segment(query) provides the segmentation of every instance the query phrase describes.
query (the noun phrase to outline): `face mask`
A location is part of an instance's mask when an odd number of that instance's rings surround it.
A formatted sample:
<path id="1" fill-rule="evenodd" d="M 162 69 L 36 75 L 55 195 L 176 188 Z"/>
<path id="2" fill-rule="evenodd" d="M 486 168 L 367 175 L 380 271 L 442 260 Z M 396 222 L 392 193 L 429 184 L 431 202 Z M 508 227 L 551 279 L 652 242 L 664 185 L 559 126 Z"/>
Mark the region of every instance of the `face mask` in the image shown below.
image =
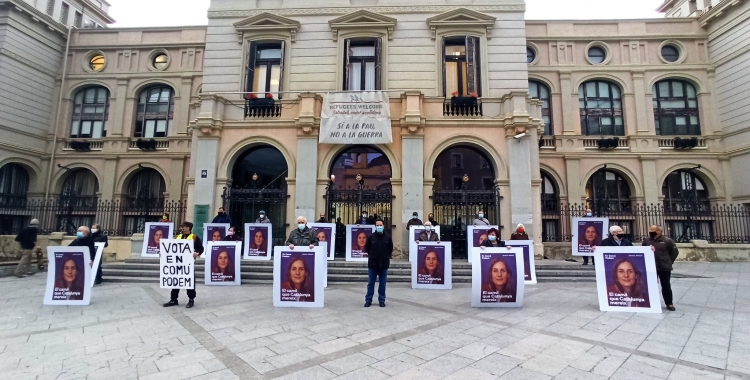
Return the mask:
<path id="1" fill-rule="evenodd" d="M 653 239 L 656 238 L 657 234 L 656 232 L 649 232 L 649 237 Z"/>
<path id="2" fill-rule="evenodd" d="M 304 224 L 298 224 L 298 229 L 300 230 L 304 230 L 304 229 L 306 225 Z"/>
<path id="3" fill-rule="evenodd" d="M 265 218 L 265 214 L 260 214 L 260 219 L 264 219 Z"/>
<path id="4" fill-rule="evenodd" d="M 168 220 L 168 219 L 165 215 L 164 217 L 163 215 L 162 220 Z"/>
<path id="5" fill-rule="evenodd" d="M 592 213 L 587 213 L 586 216 L 588 217 L 592 217 Z"/>
<path id="6" fill-rule="evenodd" d="M 481 219 L 484 218 L 484 214 L 480 214 L 477 216 Z"/>
<path id="7" fill-rule="evenodd" d="M 524 228 L 519 228 L 518 231 L 520 233 L 524 233 L 525 229 L 524 231 Z"/>
<path id="8" fill-rule="evenodd" d="M 383 233 L 384 229 L 384 227 L 382 226 L 377 226 L 376 228 L 376 232 L 379 233 Z"/>
<path id="9" fill-rule="evenodd" d="M 418 216 L 413 216 L 414 221 L 415 220 L 418 219 Z"/>
<path id="10" fill-rule="evenodd" d="M 425 230 L 427 231 L 431 231 L 432 227 L 430 226 L 425 226 Z"/>
<path id="11" fill-rule="evenodd" d="M 233 236 L 234 234 L 234 232 L 232 231 L 230 231 L 226 234 L 229 236 Z"/>
<path id="12" fill-rule="evenodd" d="M 218 212 L 218 215 L 222 215 L 225 213 L 223 212 Z"/>
<path id="13" fill-rule="evenodd" d="M 98 229 L 91 229 L 92 234 L 93 233 L 97 233 L 98 231 Z"/>
<path id="14" fill-rule="evenodd" d="M 362 214 L 363 219 L 364 218 L 367 218 L 367 214 Z"/>
<path id="15" fill-rule="evenodd" d="M 79 230 L 76 234 L 77 238 L 80 239 L 84 237 L 84 233 L 80 231 Z"/>
<path id="16" fill-rule="evenodd" d="M 496 236 L 492 235 L 491 235 L 489 236 L 488 237 L 489 241 L 494 241 L 496 240 Z"/>

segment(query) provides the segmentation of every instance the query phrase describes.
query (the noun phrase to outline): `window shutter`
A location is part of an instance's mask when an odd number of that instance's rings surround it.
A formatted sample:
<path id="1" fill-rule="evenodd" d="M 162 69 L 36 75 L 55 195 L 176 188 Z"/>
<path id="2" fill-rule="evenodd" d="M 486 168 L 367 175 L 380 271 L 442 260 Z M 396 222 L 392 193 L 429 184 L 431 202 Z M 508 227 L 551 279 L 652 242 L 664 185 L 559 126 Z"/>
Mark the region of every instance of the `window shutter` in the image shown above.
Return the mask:
<path id="1" fill-rule="evenodd" d="M 442 40 L 442 52 L 441 50 L 442 58 L 442 84 L 443 96 L 447 98 L 449 94 L 446 93 L 447 86 L 446 85 L 446 57 L 445 53 L 446 47 L 446 42 L 444 37 Z"/>
<path id="2" fill-rule="evenodd" d="M 281 48 L 280 69 L 279 84 L 278 89 L 279 87 L 278 99 L 282 99 L 283 95 L 282 95 L 284 79 L 285 56 L 286 52 L 285 47 L 285 41 L 281 41 Z"/>
<path id="3" fill-rule="evenodd" d="M 247 67 L 246 74 L 247 72 L 246 83 L 246 87 L 245 92 L 253 92 L 254 78 L 254 74 L 256 62 L 257 50 L 257 44 L 254 42 L 250 42 L 249 47 L 247 63 Z"/>
<path id="4" fill-rule="evenodd" d="M 346 38 L 345 42 L 344 63 L 344 82 L 342 87 L 345 91 L 349 90 L 349 85 L 350 71 L 349 67 L 350 51 L 350 46 L 351 40 Z"/>
<path id="5" fill-rule="evenodd" d="M 375 90 L 382 90 L 384 87 L 382 83 L 382 37 L 378 37 L 375 41 Z"/>
<path id="6" fill-rule="evenodd" d="M 481 96 L 481 91 L 479 71 L 479 37 L 466 36 L 466 43 L 467 75 L 467 85 L 469 93 L 474 92 Z"/>

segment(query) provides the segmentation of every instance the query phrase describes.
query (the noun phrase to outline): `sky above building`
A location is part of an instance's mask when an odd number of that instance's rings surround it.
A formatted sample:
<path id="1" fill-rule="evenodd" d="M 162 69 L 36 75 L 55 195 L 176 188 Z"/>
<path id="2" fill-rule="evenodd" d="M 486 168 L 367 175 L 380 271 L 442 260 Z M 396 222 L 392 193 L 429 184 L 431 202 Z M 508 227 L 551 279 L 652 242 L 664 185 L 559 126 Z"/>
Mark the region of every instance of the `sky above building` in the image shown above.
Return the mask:
<path id="1" fill-rule="evenodd" d="M 206 15 L 210 0 L 108 0 L 111 4 L 110 14 L 117 22 L 113 27 L 175 26 L 188 25 L 207 25 L 207 19 Z M 532 20 L 559 19 L 615 19 L 656 18 L 664 16 L 654 10 L 663 2 L 660 0 L 630 0 L 626 1 L 600 0 L 577 0 L 573 1 L 557 0 L 526 0 L 527 7 L 526 18 Z"/>

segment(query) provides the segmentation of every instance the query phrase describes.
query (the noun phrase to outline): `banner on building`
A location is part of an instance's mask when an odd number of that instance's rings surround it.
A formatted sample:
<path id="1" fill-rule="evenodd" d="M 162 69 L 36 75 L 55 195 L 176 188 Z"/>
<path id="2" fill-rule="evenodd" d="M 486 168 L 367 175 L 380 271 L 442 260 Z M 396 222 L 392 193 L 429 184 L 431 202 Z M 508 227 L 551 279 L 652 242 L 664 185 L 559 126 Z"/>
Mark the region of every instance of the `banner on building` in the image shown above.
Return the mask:
<path id="1" fill-rule="evenodd" d="M 319 138 L 319 143 L 332 144 L 389 144 L 393 141 L 391 128 L 389 98 L 385 92 L 348 92 L 344 93 L 326 93 L 321 114 L 321 122 Z"/>

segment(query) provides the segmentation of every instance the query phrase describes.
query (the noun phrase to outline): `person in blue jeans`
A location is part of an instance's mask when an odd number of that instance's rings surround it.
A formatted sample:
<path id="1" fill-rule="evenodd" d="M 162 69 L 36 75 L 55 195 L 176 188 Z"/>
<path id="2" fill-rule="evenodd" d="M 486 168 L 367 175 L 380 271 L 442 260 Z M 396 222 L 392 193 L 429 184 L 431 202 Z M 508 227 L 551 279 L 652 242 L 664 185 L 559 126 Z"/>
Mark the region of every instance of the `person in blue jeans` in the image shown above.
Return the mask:
<path id="1" fill-rule="evenodd" d="M 379 307 L 385 307 L 387 274 L 393 250 L 393 242 L 391 236 L 385 233 L 384 223 L 381 218 L 375 221 L 376 231 L 368 239 L 365 246 L 365 250 L 368 255 L 368 281 L 367 290 L 364 307 L 370 307 L 374 294 L 374 287 L 376 279 L 379 279 L 378 295 Z"/>

